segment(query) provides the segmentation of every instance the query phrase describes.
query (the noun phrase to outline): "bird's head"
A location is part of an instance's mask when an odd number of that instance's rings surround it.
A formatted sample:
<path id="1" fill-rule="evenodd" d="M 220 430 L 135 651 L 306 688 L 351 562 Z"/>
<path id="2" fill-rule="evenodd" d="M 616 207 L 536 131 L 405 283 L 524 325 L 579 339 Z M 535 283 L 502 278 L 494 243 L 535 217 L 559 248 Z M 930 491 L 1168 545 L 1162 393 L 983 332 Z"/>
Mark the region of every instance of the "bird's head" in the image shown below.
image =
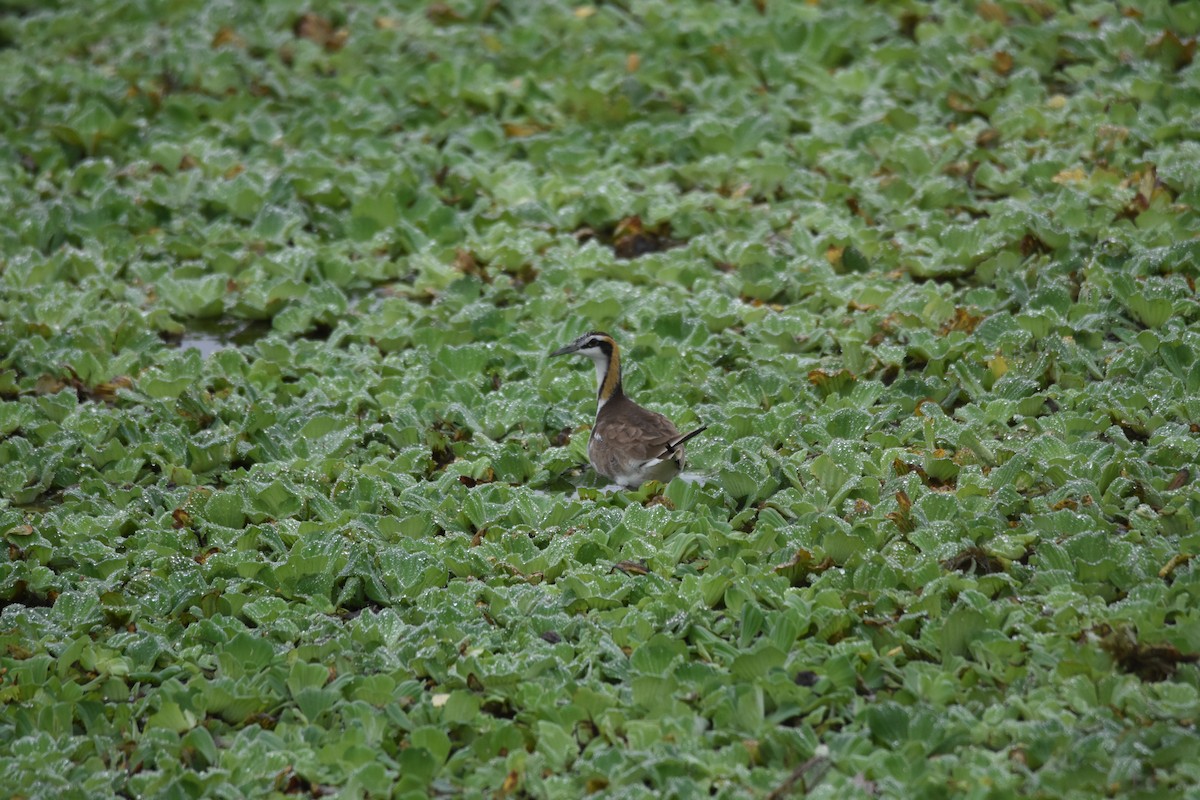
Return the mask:
<path id="1" fill-rule="evenodd" d="M 589 332 L 577 338 L 570 343 L 551 352 L 550 356 L 555 356 L 571 354 L 577 354 L 590 357 L 594 360 L 609 359 L 618 346 L 610 335 L 602 332 Z"/>

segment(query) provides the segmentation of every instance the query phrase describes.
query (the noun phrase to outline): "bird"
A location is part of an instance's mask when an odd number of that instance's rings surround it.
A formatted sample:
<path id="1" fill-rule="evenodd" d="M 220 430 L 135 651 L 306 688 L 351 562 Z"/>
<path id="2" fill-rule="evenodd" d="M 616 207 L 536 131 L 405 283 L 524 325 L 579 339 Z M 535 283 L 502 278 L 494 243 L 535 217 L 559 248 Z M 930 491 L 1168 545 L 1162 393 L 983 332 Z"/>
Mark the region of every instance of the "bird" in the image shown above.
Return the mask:
<path id="1" fill-rule="evenodd" d="M 589 462 L 600 475 L 625 488 L 635 489 L 651 479 L 667 483 L 684 467 L 684 444 L 708 428 L 704 425 L 682 435 L 667 417 L 636 404 L 623 392 L 620 350 L 612 336 L 603 332 L 593 331 L 580 336 L 570 343 L 551 352 L 550 356 L 573 354 L 589 357 L 595 364 L 598 387 L 596 418 L 588 442 Z"/>

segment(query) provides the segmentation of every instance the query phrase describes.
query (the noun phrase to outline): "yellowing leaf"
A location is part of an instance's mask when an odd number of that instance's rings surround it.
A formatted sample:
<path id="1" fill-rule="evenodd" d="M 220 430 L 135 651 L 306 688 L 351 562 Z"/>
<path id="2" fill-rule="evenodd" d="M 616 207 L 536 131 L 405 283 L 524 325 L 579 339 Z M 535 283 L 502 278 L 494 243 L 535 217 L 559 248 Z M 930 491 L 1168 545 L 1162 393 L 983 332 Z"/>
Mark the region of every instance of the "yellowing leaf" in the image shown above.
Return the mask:
<path id="1" fill-rule="evenodd" d="M 231 28 L 227 26 L 223 26 L 218 29 L 211 42 L 212 49 L 217 49 L 223 46 L 228 45 L 237 48 L 242 48 L 246 45 L 244 39 Z"/>
<path id="2" fill-rule="evenodd" d="M 523 138 L 532 136 L 545 130 L 544 126 L 534 123 L 504 123 L 503 128 L 505 135 L 509 138 Z"/>
<path id="3" fill-rule="evenodd" d="M 1061 171 L 1052 178 L 1053 182 L 1060 184 L 1079 183 L 1084 182 L 1087 178 L 1087 174 L 1079 167 Z"/>
<path id="4" fill-rule="evenodd" d="M 515 770 L 509 772 L 504 781 L 501 788 L 501 794 L 506 795 L 512 793 L 519 786 L 520 776 Z M 604 785 L 608 785 L 606 781 Z"/>
<path id="5" fill-rule="evenodd" d="M 998 4 L 993 2 L 981 2 L 975 12 L 983 19 L 987 21 L 998 22 L 1002 24 L 1007 24 L 1009 20 L 1008 15 L 1004 8 Z"/>

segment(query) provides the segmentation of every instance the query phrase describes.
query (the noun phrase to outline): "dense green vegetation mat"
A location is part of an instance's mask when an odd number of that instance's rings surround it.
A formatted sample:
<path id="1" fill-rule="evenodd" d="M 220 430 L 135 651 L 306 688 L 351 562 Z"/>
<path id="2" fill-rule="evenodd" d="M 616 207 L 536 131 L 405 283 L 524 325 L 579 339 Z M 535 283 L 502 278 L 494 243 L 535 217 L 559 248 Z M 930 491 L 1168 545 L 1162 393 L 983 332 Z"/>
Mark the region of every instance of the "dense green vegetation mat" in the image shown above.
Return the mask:
<path id="1" fill-rule="evenodd" d="M 0 792 L 28 798 L 341 796 L 981 798 L 1200 797 L 1200 489 L 1200 240 L 1200 2 L 615 2 L 591 6 L 498 0 L 411 3 L 158 0 L 5 0 L 0 7 L 0 753 Z M 589 329 L 610 330 L 624 346 L 630 394 L 685 428 L 710 425 L 689 447 L 693 469 L 708 480 L 606 494 L 582 466 L 596 388 L 591 364 L 548 361 L 547 352 Z"/>

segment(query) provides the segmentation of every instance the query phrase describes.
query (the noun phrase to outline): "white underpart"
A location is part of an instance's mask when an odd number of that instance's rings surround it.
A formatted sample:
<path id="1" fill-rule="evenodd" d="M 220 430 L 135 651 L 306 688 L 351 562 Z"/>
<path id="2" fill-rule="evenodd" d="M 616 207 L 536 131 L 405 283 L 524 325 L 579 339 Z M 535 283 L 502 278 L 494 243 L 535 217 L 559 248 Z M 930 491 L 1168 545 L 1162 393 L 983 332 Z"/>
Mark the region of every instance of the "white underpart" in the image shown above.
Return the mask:
<path id="1" fill-rule="evenodd" d="M 616 476 L 615 481 L 600 489 L 607 493 L 630 490 L 630 484 L 640 484 L 651 479 L 659 480 L 664 483 L 669 483 L 675 476 L 684 482 L 704 486 L 709 483 L 709 479 L 699 473 L 687 472 L 673 473 L 673 468 L 668 466 L 667 474 L 658 475 L 648 474 L 644 471 Z M 653 459 L 643 463 L 642 470 L 644 470 L 655 462 L 663 463 L 661 459 Z"/>
<path id="2" fill-rule="evenodd" d="M 597 380 L 597 394 L 603 385 L 608 368 L 608 360 L 603 352 L 598 349 L 593 350 L 584 350 L 579 352 L 592 360 L 595 364 Z M 598 411 L 607 402 L 603 399 L 598 400 Z"/>
<path id="3" fill-rule="evenodd" d="M 626 487 L 636 487 L 650 480 L 657 480 L 663 483 L 668 483 L 678 472 L 678 464 L 671 458 L 652 458 L 633 465 L 629 471 L 617 475 L 611 476 L 614 481 Z"/>

